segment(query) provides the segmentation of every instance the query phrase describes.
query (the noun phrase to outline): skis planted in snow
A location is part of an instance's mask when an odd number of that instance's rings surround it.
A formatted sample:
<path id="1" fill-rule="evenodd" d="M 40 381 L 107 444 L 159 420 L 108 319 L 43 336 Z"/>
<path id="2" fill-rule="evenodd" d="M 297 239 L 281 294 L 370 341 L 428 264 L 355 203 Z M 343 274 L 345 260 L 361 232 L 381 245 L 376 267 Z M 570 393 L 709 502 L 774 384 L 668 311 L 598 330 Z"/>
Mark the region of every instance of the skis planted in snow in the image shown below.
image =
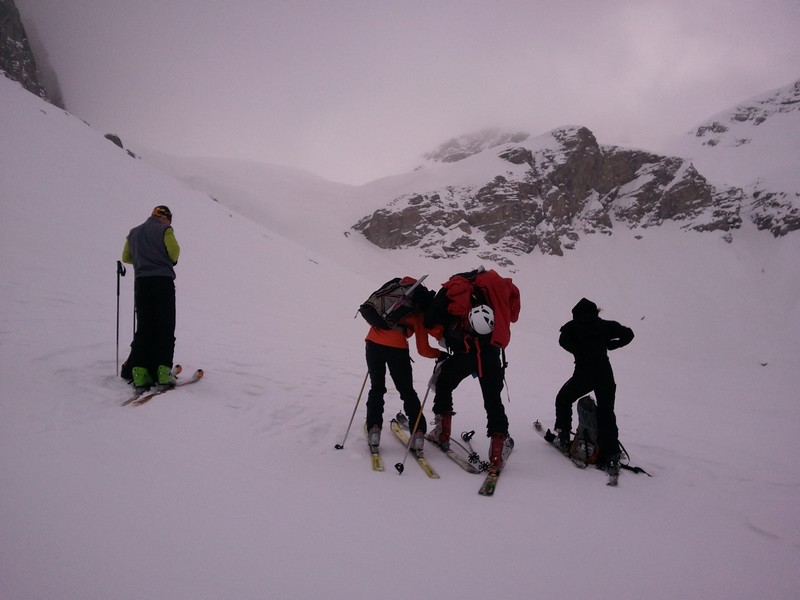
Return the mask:
<path id="1" fill-rule="evenodd" d="M 384 468 L 378 445 L 377 447 L 369 443 L 369 433 L 365 423 L 364 429 L 367 440 L 368 445 L 371 455 L 371 463 L 373 471 L 384 471 Z"/>
<path id="2" fill-rule="evenodd" d="M 513 449 L 514 445 L 513 440 L 509 435 L 507 439 L 508 445 L 503 447 L 508 449 L 502 461 L 502 465 L 499 469 L 496 465 L 489 464 L 487 474 L 478 492 L 479 495 L 488 496 L 493 496 L 500 475 L 505 466 L 508 459 Z"/>
<path id="3" fill-rule="evenodd" d="M 536 420 L 533 424 L 534 430 L 538 433 L 563 456 L 571 462 L 576 467 L 582 469 L 586 469 L 588 465 L 585 461 L 573 456 L 569 453 L 562 452 L 555 443 L 556 437 L 549 429 L 545 431 L 540 421 Z M 618 486 L 619 472 L 614 473 L 606 471 L 609 478 L 606 484 L 614 487 Z M 635 472 L 646 472 L 637 467 L 629 467 L 626 465 L 620 465 L 620 467 L 629 469 Z"/>
<path id="4" fill-rule="evenodd" d="M 412 449 L 408 450 L 414 457 L 416 461 L 428 477 L 432 479 L 437 479 L 440 477 L 430 464 L 424 457 L 424 452 Z M 391 419 L 391 428 L 398 440 L 399 440 L 407 449 L 410 437 L 409 431 L 401 426 L 396 419 Z"/>
<path id="5" fill-rule="evenodd" d="M 435 440 L 426 436 L 426 440 L 443 453 L 465 471 L 472 474 L 479 474 L 480 472 L 479 468 L 472 464 L 466 459 L 456 452 L 451 448 L 444 448 Z"/>
<path id="6" fill-rule="evenodd" d="M 501 471 L 494 466 L 490 466 L 486 476 L 481 486 L 478 491 L 478 494 L 484 496 L 493 496 Z"/>
<path id="7" fill-rule="evenodd" d="M 562 452 L 556 443 L 556 436 L 549 429 L 545 431 L 541 422 L 537 420 L 533 424 L 534 430 L 546 441 L 577 468 L 584 469 L 588 466 L 586 463 L 573 457 L 568 453 Z"/>
<path id="8" fill-rule="evenodd" d="M 122 406 L 126 406 L 131 403 L 142 398 L 150 392 L 149 388 L 145 389 L 137 390 L 131 397 L 124 401 L 123 400 Z M 176 378 L 182 371 L 182 366 L 179 364 L 175 364 L 171 370 L 171 375 Z"/>
<path id="9" fill-rule="evenodd" d="M 195 383 L 201 379 L 204 375 L 203 369 L 197 369 L 190 378 L 178 382 L 173 386 L 159 388 L 154 391 L 145 392 L 134 396 L 123 402 L 123 406 L 129 405 L 140 406 L 148 402 L 155 397 L 163 394 L 171 390 L 187 385 Z"/>
<path id="10" fill-rule="evenodd" d="M 468 473 L 480 473 L 479 469 L 465 458 L 456 452 L 451 448 L 444 448 L 435 440 L 425 435 L 425 439 L 438 449 L 442 451 L 442 453 Z M 400 426 L 409 431 L 408 420 L 403 413 L 397 413 L 396 419 Z"/>
<path id="11" fill-rule="evenodd" d="M 466 459 L 452 450 L 443 448 L 438 442 L 426 436 L 425 439 L 442 452 L 467 472 L 475 474 L 479 473 L 479 469 L 472 464 Z M 395 419 L 405 431 L 410 431 L 408 420 L 405 414 L 400 412 L 396 415 Z"/>

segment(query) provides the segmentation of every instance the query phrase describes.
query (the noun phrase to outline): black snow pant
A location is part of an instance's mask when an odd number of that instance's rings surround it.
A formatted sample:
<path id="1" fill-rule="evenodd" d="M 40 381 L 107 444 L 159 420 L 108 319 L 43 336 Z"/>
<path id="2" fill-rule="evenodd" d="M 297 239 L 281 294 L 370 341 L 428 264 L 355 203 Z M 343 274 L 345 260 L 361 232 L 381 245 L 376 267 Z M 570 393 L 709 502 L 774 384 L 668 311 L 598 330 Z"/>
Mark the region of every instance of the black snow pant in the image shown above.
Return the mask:
<path id="1" fill-rule="evenodd" d="M 493 347 L 482 347 L 478 353 L 476 347 L 471 352 L 450 355 L 441 365 L 441 370 L 436 381 L 436 391 L 433 407 L 434 414 L 447 414 L 453 412 L 453 392 L 466 377 L 481 374 L 478 378 L 487 417 L 487 436 L 497 433 L 508 434 L 508 421 L 502 401 L 501 393 L 504 385 L 504 371 L 501 358 L 501 351 Z"/>
<path id="2" fill-rule="evenodd" d="M 175 289 L 173 278 L 168 277 L 141 277 L 134 280 L 134 295 L 137 318 L 137 326 L 131 346 L 131 353 L 127 362 L 130 367 L 146 367 L 155 380 L 158 366 L 164 365 L 172 368 L 174 355 L 176 316 Z"/>
<path id="3" fill-rule="evenodd" d="M 555 429 L 571 431 L 572 417 L 572 405 L 579 399 L 594 390 L 597 402 L 598 445 L 600 450 L 599 461 L 619 452 L 618 429 L 614 410 L 616 386 L 612 369 L 609 360 L 604 360 L 597 363 L 588 365 L 576 365 L 573 375 L 562 387 L 556 396 L 555 405 L 556 418 Z"/>
<path id="4" fill-rule="evenodd" d="M 403 402 L 404 411 L 409 421 L 409 425 L 412 429 L 417 421 L 421 407 L 419 398 L 413 386 L 413 374 L 409 349 L 398 348 L 377 344 L 371 341 L 366 341 L 366 359 L 370 381 L 370 388 L 366 402 L 367 412 L 366 422 L 368 429 L 376 425 L 383 428 L 384 396 L 386 392 L 386 371 L 387 367 L 392 380 Z M 427 432 L 427 425 L 425 419 L 420 416 L 417 431 Z"/>

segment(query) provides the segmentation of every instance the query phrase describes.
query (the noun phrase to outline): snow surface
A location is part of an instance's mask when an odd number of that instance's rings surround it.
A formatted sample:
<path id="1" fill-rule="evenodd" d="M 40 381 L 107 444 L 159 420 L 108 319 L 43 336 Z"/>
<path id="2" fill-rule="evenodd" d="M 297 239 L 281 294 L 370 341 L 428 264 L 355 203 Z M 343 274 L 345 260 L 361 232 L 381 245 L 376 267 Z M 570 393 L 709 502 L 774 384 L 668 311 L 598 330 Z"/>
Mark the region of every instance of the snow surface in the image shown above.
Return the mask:
<path id="1" fill-rule="evenodd" d="M 749 228 L 735 232 L 730 245 L 714 234 L 689 233 L 666 227 L 586 237 L 565 257 L 522 256 L 512 274 L 522 293 L 523 310 L 508 350 L 507 409 L 516 446 L 493 499 L 476 495 L 482 478 L 466 474 L 432 448 L 427 455 L 442 479 L 430 480 L 411 462 L 401 477 L 391 467 L 404 451 L 387 431 L 383 444 L 387 472 L 372 473 L 360 426 L 365 414 L 362 399 L 343 451 L 333 445 L 342 442 L 366 371 L 363 354 L 364 321 L 352 318 L 363 297 L 392 275 L 428 273 L 432 287 L 478 262 L 473 258 L 432 262 L 407 251 L 382 251 L 355 235 L 344 237 L 352 211 L 298 206 L 296 220 L 318 235 L 313 246 L 299 243 L 300 229 L 285 233 L 250 220 L 117 148 L 91 127 L 0 77 L 0 379 L 0 595 L 3 600 L 333 598 L 542 598 L 797 599 L 800 588 L 800 470 L 795 452 L 800 436 L 797 357 L 800 353 L 800 234 L 777 239 Z M 140 408 L 120 407 L 130 390 L 115 374 L 116 265 L 126 233 L 161 202 L 170 205 L 182 254 L 177 270 L 178 316 L 176 358 L 188 371 L 201 366 L 207 373 L 203 382 L 158 398 Z M 552 426 L 554 394 L 571 372 L 571 358 L 557 346 L 558 329 L 582 295 L 591 298 L 637 333 L 632 344 L 611 354 L 618 381 L 617 409 L 622 439 L 633 459 L 654 477 L 623 472 L 618 489 L 607 487 L 602 472 L 574 469 L 530 429 L 535 418 Z M 456 392 L 455 432 L 476 429 L 477 448 L 485 455 L 484 416 L 477 383 L 466 380 Z M 131 335 L 133 277 L 120 280 L 121 359 Z M 417 389 L 422 392 L 433 364 L 419 357 L 414 364 Z M 387 417 L 401 408 L 394 390 L 387 394 Z"/>

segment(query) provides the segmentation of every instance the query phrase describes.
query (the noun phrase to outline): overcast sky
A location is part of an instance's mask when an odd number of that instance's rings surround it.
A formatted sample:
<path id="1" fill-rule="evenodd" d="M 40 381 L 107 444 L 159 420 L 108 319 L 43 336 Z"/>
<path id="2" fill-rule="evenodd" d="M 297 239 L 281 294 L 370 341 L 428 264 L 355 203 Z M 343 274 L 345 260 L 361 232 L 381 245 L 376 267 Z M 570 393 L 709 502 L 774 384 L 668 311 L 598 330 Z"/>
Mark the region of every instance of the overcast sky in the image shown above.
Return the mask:
<path id="1" fill-rule="evenodd" d="M 413 168 L 419 156 L 452 137 L 493 126 L 524 130 L 536 135 L 562 125 L 586 125 L 604 143 L 659 150 L 664 143 L 722 109 L 800 78 L 800 0 L 482 0 L 228 0 L 15 0 L 29 33 L 46 52 L 46 61 L 56 70 L 67 110 L 105 132 L 118 132 L 128 144 L 185 156 L 232 157 L 301 167 L 332 180 L 358 184 Z"/>

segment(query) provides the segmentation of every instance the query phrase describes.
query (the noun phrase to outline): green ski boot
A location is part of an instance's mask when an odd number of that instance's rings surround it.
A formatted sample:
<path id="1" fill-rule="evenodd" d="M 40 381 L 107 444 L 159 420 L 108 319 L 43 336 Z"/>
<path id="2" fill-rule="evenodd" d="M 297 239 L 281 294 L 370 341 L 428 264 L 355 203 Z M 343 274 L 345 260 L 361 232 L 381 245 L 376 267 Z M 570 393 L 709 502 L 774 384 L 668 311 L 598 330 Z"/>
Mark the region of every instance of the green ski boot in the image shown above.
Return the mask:
<path id="1" fill-rule="evenodd" d="M 142 392 L 147 390 L 153 385 L 153 381 L 147 369 L 143 367 L 133 367 L 132 371 L 133 385 L 137 392 Z"/>
<path id="2" fill-rule="evenodd" d="M 177 384 L 177 379 L 170 366 L 163 365 L 159 365 L 157 373 L 157 383 L 160 388 L 166 388 L 173 387 Z"/>

